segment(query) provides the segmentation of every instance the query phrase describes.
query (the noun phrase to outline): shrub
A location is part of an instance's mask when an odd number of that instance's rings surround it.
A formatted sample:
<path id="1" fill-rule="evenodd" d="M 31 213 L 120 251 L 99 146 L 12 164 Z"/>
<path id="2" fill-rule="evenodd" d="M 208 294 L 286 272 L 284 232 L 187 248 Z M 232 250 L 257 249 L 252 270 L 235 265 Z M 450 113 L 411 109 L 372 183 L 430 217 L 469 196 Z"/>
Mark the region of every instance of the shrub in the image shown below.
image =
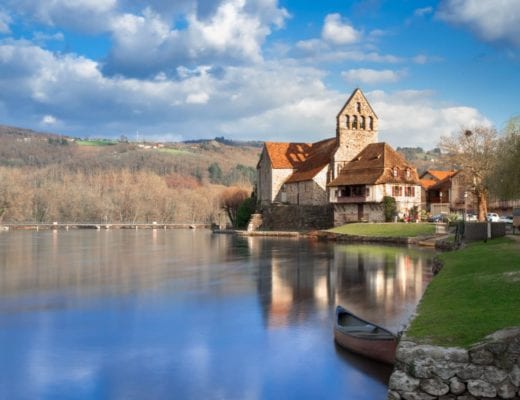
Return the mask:
<path id="1" fill-rule="evenodd" d="M 385 220 L 387 222 L 391 222 L 396 214 L 397 209 L 396 205 L 396 201 L 394 197 L 389 196 L 385 196 L 383 199 L 384 210 Z"/>
<path id="2" fill-rule="evenodd" d="M 242 202 L 237 211 L 236 224 L 237 228 L 241 229 L 245 229 L 251 217 L 255 210 L 255 206 L 256 202 L 254 198 L 250 197 L 251 198 L 247 198 Z"/>

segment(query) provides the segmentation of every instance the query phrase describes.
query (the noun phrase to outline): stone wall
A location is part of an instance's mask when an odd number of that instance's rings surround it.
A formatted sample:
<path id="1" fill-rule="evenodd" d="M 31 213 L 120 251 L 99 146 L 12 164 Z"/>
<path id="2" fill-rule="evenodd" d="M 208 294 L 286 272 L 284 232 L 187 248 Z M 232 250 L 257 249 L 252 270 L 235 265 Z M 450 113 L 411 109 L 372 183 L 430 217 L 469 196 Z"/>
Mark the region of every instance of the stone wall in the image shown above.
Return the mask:
<path id="1" fill-rule="evenodd" d="M 362 206 L 361 213 L 361 220 L 359 219 L 358 208 L 359 207 L 357 203 L 348 204 L 342 203 L 336 204 L 334 206 L 334 226 L 340 226 L 347 223 L 364 221 L 375 222 L 385 222 L 384 213 L 384 206 L 380 203 L 365 203 L 360 205 Z"/>
<path id="2" fill-rule="evenodd" d="M 274 205 L 263 207 L 262 212 L 263 223 L 260 229 L 270 231 L 296 231 L 322 229 L 327 229 L 333 227 L 333 217 L 332 206 L 328 205 L 318 206 L 305 206 L 273 204 Z"/>
<path id="3" fill-rule="evenodd" d="M 415 343 L 405 336 L 400 341 L 397 351 L 395 368 L 390 378 L 388 396 L 388 400 L 433 400 L 437 399 L 446 400 L 467 400 L 497 398 L 502 399 L 520 399 L 520 326 L 499 331 L 489 336 L 482 342 L 473 346 L 468 349 L 440 347 Z"/>
<path id="4" fill-rule="evenodd" d="M 328 198 L 326 186 L 326 176 L 328 167 L 325 167 L 311 180 L 284 184 L 287 194 L 286 202 L 290 204 L 303 205 L 326 205 L 328 202 Z"/>

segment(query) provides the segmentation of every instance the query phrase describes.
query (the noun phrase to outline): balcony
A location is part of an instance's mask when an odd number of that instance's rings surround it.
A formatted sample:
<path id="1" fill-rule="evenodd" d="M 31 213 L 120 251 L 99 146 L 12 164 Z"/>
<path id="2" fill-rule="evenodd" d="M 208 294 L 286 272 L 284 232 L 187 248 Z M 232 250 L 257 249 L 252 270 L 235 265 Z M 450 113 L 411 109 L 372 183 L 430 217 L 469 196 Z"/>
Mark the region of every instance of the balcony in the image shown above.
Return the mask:
<path id="1" fill-rule="evenodd" d="M 362 203 L 367 202 L 367 197 L 365 196 L 337 196 L 335 202 L 338 203 L 348 204 L 351 203 Z"/>

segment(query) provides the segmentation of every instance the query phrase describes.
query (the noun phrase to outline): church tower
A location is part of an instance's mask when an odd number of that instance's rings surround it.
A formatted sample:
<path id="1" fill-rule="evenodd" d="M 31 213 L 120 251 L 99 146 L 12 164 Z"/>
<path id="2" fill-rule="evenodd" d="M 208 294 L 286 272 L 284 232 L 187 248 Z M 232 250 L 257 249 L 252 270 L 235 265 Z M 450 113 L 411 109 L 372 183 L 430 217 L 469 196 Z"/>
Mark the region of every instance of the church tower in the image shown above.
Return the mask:
<path id="1" fill-rule="evenodd" d="M 356 88 L 353 92 L 345 104 L 336 117 L 336 134 L 337 148 L 334 157 L 334 167 L 332 173 L 332 179 L 337 177 L 342 167 L 351 160 L 369 144 L 378 142 L 378 120 L 377 116 L 360 89 Z"/>

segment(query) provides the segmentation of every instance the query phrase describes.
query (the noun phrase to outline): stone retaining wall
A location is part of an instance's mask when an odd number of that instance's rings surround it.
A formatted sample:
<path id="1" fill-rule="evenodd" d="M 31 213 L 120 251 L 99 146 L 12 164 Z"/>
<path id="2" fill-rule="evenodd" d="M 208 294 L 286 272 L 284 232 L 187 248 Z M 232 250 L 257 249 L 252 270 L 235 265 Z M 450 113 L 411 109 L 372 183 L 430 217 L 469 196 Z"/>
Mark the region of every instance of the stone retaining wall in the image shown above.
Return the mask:
<path id="1" fill-rule="evenodd" d="M 332 206 L 328 205 L 320 206 L 314 206 L 273 204 L 269 206 L 262 208 L 262 214 L 263 222 L 261 228 L 262 230 L 281 231 L 300 231 L 305 230 L 328 229 L 333 226 L 333 215 Z"/>
<path id="2" fill-rule="evenodd" d="M 504 399 L 520 399 L 520 327 L 501 330 L 485 338 L 483 342 L 475 345 L 468 349 L 456 348 L 449 348 L 415 343 L 408 338 L 403 337 L 398 345 L 395 368 L 390 378 L 388 400 L 430 400 L 441 399 L 466 400 L 495 398 Z"/>

